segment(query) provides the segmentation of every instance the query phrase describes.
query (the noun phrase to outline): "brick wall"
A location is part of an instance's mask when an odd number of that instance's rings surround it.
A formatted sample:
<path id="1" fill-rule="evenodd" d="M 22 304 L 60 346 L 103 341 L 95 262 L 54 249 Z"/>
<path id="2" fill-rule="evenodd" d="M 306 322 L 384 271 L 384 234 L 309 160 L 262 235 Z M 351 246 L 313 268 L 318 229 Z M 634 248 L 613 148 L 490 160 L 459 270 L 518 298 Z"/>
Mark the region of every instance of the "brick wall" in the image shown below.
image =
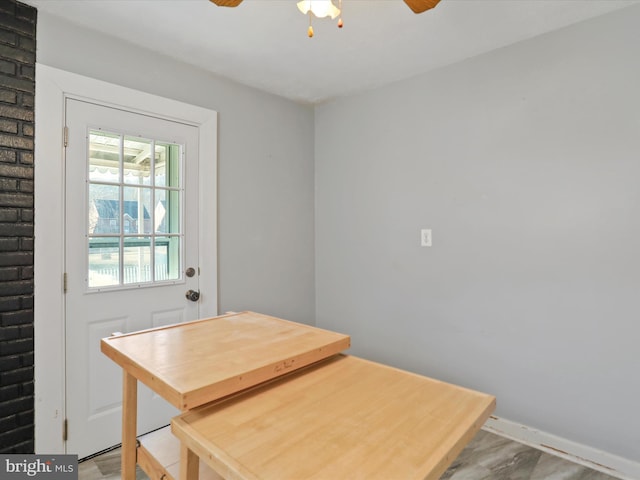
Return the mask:
<path id="1" fill-rule="evenodd" d="M 33 184 L 34 113 L 36 37 L 36 9 L 12 0 L 0 0 L 0 453 L 32 453 L 34 449 L 34 381 L 33 366 L 34 354 L 33 331 L 33 245 L 34 191 Z"/>

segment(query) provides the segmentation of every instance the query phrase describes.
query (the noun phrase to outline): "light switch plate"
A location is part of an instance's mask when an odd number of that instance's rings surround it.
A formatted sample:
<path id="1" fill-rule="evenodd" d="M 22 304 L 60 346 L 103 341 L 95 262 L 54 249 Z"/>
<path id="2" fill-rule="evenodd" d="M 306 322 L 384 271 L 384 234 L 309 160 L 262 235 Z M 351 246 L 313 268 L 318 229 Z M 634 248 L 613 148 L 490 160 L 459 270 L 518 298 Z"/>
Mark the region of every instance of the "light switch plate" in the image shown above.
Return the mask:
<path id="1" fill-rule="evenodd" d="M 426 247 L 431 247 L 432 245 L 432 230 L 430 229 L 422 229 L 421 232 L 421 246 Z"/>

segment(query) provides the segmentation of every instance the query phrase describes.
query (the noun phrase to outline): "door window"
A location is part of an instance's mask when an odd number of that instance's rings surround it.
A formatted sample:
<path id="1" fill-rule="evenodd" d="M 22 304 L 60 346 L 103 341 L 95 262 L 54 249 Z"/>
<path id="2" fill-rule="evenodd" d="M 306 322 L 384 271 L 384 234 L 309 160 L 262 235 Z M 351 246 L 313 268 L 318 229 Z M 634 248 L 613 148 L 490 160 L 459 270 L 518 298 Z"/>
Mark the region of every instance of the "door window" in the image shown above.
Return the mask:
<path id="1" fill-rule="evenodd" d="M 182 280 L 182 249 L 183 145 L 133 136 L 120 132 L 89 129 L 87 172 L 87 236 L 88 248 L 87 262 L 88 268 L 87 285 L 89 290 L 100 290 L 106 288 L 123 288 L 147 286 Z"/>

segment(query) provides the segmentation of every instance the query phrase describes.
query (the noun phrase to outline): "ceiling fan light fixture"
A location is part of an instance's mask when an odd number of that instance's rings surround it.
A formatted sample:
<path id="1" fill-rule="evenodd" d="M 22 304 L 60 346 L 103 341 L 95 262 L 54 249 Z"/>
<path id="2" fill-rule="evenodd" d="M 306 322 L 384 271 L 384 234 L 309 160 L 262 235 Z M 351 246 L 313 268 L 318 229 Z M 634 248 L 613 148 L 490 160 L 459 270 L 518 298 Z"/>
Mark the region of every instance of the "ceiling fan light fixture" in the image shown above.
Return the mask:
<path id="1" fill-rule="evenodd" d="M 328 16 L 334 19 L 340 14 L 340 9 L 333 4 L 331 0 L 300 0 L 297 4 L 298 9 L 304 14 L 312 13 L 319 18 L 324 18 Z"/>
<path id="2" fill-rule="evenodd" d="M 297 4 L 298 9 L 304 14 L 309 16 L 308 35 L 311 39 L 314 35 L 312 23 L 312 17 L 320 18 L 331 17 L 331 19 L 339 18 L 337 25 L 339 29 L 343 28 L 342 11 L 342 0 L 338 0 L 340 6 L 336 7 L 331 0 L 299 0 Z M 404 0 L 414 13 L 418 14 L 433 8 L 441 1 L 439 0 Z M 219 6 L 232 7 L 238 6 L 243 0 L 211 0 L 209 1 Z"/>

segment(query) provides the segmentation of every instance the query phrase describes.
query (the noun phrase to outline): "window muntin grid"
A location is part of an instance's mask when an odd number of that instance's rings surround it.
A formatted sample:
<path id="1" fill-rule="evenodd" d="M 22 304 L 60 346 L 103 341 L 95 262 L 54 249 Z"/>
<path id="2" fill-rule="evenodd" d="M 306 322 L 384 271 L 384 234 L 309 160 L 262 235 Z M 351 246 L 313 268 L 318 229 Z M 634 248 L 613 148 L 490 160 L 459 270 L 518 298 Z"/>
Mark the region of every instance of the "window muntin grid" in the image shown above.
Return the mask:
<path id="1" fill-rule="evenodd" d="M 87 286 L 89 290 L 137 287 L 171 283 L 182 280 L 183 247 L 183 152 L 184 148 L 180 144 L 150 139 L 97 129 L 88 129 L 87 180 Z"/>

